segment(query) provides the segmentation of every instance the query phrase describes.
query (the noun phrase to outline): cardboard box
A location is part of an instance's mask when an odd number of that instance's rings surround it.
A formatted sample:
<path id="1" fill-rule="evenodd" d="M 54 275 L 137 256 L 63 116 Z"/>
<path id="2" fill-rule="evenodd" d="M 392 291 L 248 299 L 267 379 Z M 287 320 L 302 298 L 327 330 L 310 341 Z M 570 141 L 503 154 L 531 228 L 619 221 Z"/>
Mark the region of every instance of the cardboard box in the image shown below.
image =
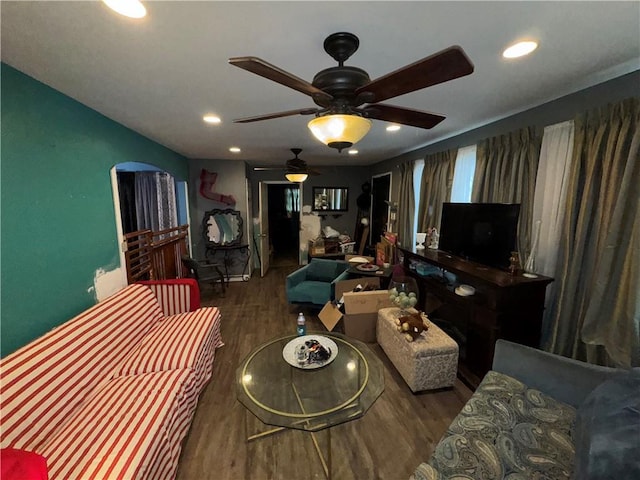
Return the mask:
<path id="1" fill-rule="evenodd" d="M 376 343 L 376 338 L 377 312 L 373 313 L 357 314 L 345 314 L 343 318 L 344 320 L 344 330 L 346 335 L 367 343 Z"/>
<path id="2" fill-rule="evenodd" d="M 354 292 L 345 292 L 344 296 L 345 314 L 356 314 L 377 313 L 379 309 L 391 307 L 394 305 L 390 302 L 388 290 L 378 290 L 374 291 Z M 374 277 L 378 280 L 380 278 Z"/>
<path id="3" fill-rule="evenodd" d="M 368 285 L 374 288 L 378 289 L 380 286 L 380 277 L 362 277 L 357 279 L 344 280 L 336 283 L 335 288 L 335 299 L 340 303 L 344 294 L 348 292 L 352 292 L 359 284 L 363 286 Z M 359 293 L 367 293 L 365 292 L 356 292 Z"/>
<path id="4" fill-rule="evenodd" d="M 395 234 L 388 233 L 393 236 L 391 240 L 385 236 L 381 236 L 381 244 L 382 244 L 386 259 L 385 262 L 392 264 L 396 264 L 396 248 L 395 244 L 396 240 Z"/>
<path id="5" fill-rule="evenodd" d="M 309 246 L 308 250 L 311 255 L 324 255 L 325 253 L 325 242 L 321 240 L 309 240 Z"/>
<path id="6" fill-rule="evenodd" d="M 328 331 L 332 331 L 343 317 L 343 312 L 339 306 L 346 310 L 346 303 L 343 307 L 341 301 L 345 301 L 347 295 L 353 296 L 384 292 L 384 296 L 388 299 L 388 292 L 379 290 L 373 291 L 357 292 L 353 293 L 353 289 L 360 285 L 364 286 L 366 284 L 379 288 L 381 280 L 377 277 L 365 277 L 338 282 L 335 287 L 335 297 L 340 306 L 336 305 L 328 301 L 320 312 L 318 316 L 321 321 Z M 369 316 L 355 315 L 344 315 L 344 322 L 345 334 L 366 342 L 375 342 L 375 324 L 377 320 L 377 308 L 374 312 L 369 312 Z M 371 298 L 380 298 L 380 295 L 368 297 L 369 308 L 373 308 Z M 355 301 L 351 300 L 352 307 Z M 370 332 L 373 327 L 373 336 Z M 371 316 L 375 317 L 372 322 Z M 359 307 L 361 311 L 363 307 Z"/>
<path id="7" fill-rule="evenodd" d="M 344 324 L 344 330 L 346 335 L 368 343 L 372 343 L 376 341 L 376 329 L 378 310 L 393 306 L 389 298 L 388 290 L 377 290 L 375 291 L 353 292 L 345 292 L 344 296 L 345 314 L 343 318 Z"/>
<path id="8" fill-rule="evenodd" d="M 330 301 L 324 305 L 318 316 L 320 320 L 327 329 L 328 331 L 332 331 L 341 319 L 342 319 L 343 315 L 339 308 Z"/>

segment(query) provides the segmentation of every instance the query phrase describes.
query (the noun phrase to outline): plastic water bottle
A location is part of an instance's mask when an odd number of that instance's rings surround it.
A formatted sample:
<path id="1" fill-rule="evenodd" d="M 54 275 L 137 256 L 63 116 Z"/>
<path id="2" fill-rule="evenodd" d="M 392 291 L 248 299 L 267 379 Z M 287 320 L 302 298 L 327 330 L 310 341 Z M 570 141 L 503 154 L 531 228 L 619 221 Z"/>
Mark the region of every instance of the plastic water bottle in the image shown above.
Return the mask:
<path id="1" fill-rule="evenodd" d="M 306 335 L 306 329 L 305 318 L 303 314 L 304 313 L 299 313 L 297 320 L 297 332 L 298 336 L 301 336 Z"/>

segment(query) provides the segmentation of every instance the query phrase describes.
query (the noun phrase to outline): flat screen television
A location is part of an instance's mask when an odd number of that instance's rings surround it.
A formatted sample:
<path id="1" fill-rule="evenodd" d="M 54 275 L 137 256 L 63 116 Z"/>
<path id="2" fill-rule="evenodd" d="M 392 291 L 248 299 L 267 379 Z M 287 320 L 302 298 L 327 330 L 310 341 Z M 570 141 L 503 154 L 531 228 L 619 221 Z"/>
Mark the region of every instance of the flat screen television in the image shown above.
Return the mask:
<path id="1" fill-rule="evenodd" d="M 520 208 L 520 204 L 482 203 L 444 203 L 441 218 L 439 244 L 439 249 L 459 257 L 496 268 L 508 268 L 511 251 L 517 250 L 517 228 Z"/>

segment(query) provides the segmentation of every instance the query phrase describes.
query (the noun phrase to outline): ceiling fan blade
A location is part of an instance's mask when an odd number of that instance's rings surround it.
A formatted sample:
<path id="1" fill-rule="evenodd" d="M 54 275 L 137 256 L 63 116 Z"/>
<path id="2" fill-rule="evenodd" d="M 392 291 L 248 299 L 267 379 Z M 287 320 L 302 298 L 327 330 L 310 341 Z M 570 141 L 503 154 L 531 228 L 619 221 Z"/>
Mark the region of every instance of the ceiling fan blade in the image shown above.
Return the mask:
<path id="1" fill-rule="evenodd" d="M 259 58 L 258 57 L 235 57 L 228 60 L 230 64 L 238 67 L 263 77 L 293 89 L 317 99 L 322 102 L 327 103 L 333 100 L 333 96 L 321 90 L 310 83 L 267 62 Z"/>
<path id="2" fill-rule="evenodd" d="M 317 113 L 321 109 L 311 108 L 304 108 L 306 109 L 301 109 L 285 111 L 251 117 L 247 117 L 233 120 L 234 123 L 247 123 L 264 120 L 272 119 L 300 114 L 301 115 L 308 115 Z"/>
<path id="3" fill-rule="evenodd" d="M 285 171 L 287 167 L 283 167 L 282 166 L 278 167 L 253 167 L 254 172 L 255 171 Z M 321 172 L 312 168 L 308 168 L 306 172 L 310 175 L 315 176 L 321 175 Z M 297 172 L 291 172 L 294 173 L 299 173 Z"/>
<path id="4" fill-rule="evenodd" d="M 433 128 L 447 117 L 441 115 L 384 104 L 373 104 L 361 109 L 365 117 L 427 129 Z"/>
<path id="5" fill-rule="evenodd" d="M 474 71 L 474 67 L 460 46 L 453 46 L 378 78 L 355 90 L 356 94 L 368 92 L 373 94 L 375 98 L 368 103 L 380 102 L 398 96 L 470 74 Z"/>

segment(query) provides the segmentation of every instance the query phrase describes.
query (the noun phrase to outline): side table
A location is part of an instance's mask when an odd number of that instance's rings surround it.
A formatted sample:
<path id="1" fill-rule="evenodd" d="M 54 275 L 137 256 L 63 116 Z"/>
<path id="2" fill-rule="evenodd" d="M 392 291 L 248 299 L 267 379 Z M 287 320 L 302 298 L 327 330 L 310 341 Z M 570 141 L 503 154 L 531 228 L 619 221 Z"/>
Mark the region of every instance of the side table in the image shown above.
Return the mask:
<path id="1" fill-rule="evenodd" d="M 247 269 L 249 261 L 249 244 L 240 244 L 236 245 L 206 246 L 205 257 L 208 260 L 214 261 L 216 256 L 220 252 L 222 252 L 226 280 L 227 286 L 230 280 L 229 267 L 233 265 L 234 259 L 232 253 L 234 252 L 238 252 L 240 257 L 240 261 L 244 262 L 243 264 L 242 277 L 244 281 L 248 281 Z"/>
<path id="2" fill-rule="evenodd" d="M 380 284 L 382 289 L 386 289 L 388 286 L 392 276 L 393 271 L 393 267 L 384 268 L 380 267 L 377 271 L 366 271 L 360 270 L 355 266 L 351 266 L 346 272 L 352 277 L 376 277 L 380 278 Z"/>

